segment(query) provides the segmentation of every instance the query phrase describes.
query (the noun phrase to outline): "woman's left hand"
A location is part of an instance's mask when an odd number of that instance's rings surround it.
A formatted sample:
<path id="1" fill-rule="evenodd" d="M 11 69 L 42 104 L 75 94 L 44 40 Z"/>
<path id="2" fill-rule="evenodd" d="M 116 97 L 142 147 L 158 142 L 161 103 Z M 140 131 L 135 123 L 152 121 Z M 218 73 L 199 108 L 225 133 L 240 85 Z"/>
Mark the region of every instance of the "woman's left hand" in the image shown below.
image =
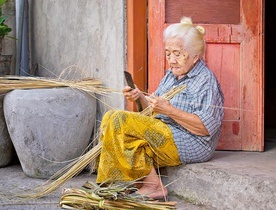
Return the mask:
<path id="1" fill-rule="evenodd" d="M 161 97 L 159 97 L 153 93 L 151 97 L 146 96 L 146 100 L 148 101 L 152 108 L 154 112 L 162 114 L 166 114 L 167 115 L 169 114 L 172 107 L 172 106 L 169 101 Z"/>

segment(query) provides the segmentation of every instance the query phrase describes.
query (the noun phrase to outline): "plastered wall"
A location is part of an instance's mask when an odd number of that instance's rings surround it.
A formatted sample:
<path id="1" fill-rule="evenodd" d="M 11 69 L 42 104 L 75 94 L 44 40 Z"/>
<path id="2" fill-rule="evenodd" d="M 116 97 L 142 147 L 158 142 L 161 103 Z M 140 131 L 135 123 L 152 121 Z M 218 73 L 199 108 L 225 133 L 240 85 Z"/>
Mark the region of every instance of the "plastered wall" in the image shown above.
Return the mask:
<path id="1" fill-rule="evenodd" d="M 60 77 L 64 79 L 77 79 L 83 77 L 101 78 L 105 86 L 111 87 L 119 91 L 124 87 L 124 81 L 123 72 L 125 69 L 126 36 L 125 31 L 125 0 L 34 0 L 29 0 L 30 50 L 30 67 L 38 76 L 51 77 Z M 98 115 L 111 108 L 120 109 L 124 109 L 124 99 L 122 94 L 110 94 L 106 97 L 100 96 L 98 103 Z"/>

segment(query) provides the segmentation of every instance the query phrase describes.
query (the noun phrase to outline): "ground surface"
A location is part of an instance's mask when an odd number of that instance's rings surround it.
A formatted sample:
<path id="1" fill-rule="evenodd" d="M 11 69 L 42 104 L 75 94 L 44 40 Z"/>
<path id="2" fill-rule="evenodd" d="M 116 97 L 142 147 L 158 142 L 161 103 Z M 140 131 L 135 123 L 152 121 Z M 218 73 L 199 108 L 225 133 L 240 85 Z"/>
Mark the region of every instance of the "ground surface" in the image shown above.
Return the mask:
<path id="1" fill-rule="evenodd" d="M 95 181 L 95 175 L 91 174 L 85 171 L 79 175 L 66 183 L 66 184 L 54 192 L 47 196 L 39 199 L 34 200 L 22 201 L 18 203 L 13 203 L 12 200 L 6 199 L 0 197 L 0 209 L 3 210 L 54 210 L 62 209 L 58 205 L 61 195 L 62 189 L 75 187 L 80 188 L 86 181 L 90 180 Z M 31 189 L 44 183 L 47 180 L 36 179 L 27 177 L 24 173 L 19 163 L 17 163 L 7 167 L 0 168 L 0 194 L 6 194 L 13 193 L 11 194 L 19 193 L 23 193 L 24 190 Z M 195 210 L 214 209 L 204 206 L 198 206 L 186 203 L 173 196 L 169 196 L 169 201 L 177 201 L 177 209 Z"/>

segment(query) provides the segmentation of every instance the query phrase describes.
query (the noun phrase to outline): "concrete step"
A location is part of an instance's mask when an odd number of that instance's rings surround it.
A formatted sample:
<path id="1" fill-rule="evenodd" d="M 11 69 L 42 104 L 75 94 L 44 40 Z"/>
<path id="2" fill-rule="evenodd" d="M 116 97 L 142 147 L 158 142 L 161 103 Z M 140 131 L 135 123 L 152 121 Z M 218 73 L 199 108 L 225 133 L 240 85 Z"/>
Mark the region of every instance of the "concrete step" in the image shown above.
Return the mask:
<path id="1" fill-rule="evenodd" d="M 167 168 L 161 172 L 167 177 L 164 179 L 164 183 L 169 184 L 169 192 L 176 195 L 181 199 L 199 205 L 204 205 L 211 206 L 218 209 L 254 209 L 258 210 L 262 209 L 266 210 L 271 209 L 276 210 L 276 141 L 266 141 L 266 147 L 265 152 L 243 152 L 217 151 L 212 159 L 205 163 L 190 164 L 183 166 Z"/>
<path id="2" fill-rule="evenodd" d="M 217 151 L 212 159 L 205 163 L 190 164 L 176 167 L 165 168 L 161 170 L 161 174 L 164 175 L 163 179 L 164 183 L 168 184 L 169 192 L 169 200 L 173 201 L 177 201 L 177 209 L 194 210 L 235 209 L 265 210 L 276 209 L 276 178 L 275 174 L 276 170 L 276 141 L 266 142 L 266 147 L 265 152 L 241 152 Z M 14 203 L 10 200 L 1 198 L 1 195 L 11 193 L 22 192 L 27 189 L 31 189 L 45 182 L 46 180 L 30 178 L 25 175 L 19 163 L 0 169 L 0 210 L 54 210 L 61 209 L 58 205 L 63 188 L 81 187 L 86 181 L 90 180 L 95 181 L 96 175 L 84 172 L 67 182 L 66 184 L 49 195 L 40 199 L 29 201 L 22 201 L 18 203 Z"/>

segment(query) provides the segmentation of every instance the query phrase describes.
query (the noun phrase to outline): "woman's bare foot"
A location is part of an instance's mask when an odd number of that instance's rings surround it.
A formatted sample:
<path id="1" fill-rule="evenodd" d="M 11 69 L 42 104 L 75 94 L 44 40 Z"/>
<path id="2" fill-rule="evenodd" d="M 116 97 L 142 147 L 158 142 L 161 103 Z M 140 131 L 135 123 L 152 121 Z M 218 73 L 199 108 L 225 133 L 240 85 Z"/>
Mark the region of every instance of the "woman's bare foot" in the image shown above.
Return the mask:
<path id="1" fill-rule="evenodd" d="M 152 169 L 147 177 L 144 178 L 142 184 L 141 188 L 139 188 L 136 192 L 136 194 L 140 194 L 144 196 L 146 196 L 153 199 L 162 199 L 166 198 L 168 194 L 168 190 L 167 189 L 163 184 L 159 176 L 158 176 L 154 167 L 152 167 Z"/>
<path id="2" fill-rule="evenodd" d="M 146 196 L 153 199 L 165 199 L 167 197 L 168 193 L 168 191 L 166 187 L 161 188 L 159 187 L 147 186 L 143 186 L 143 187 L 139 189 L 139 190 L 134 193 L 139 194 L 143 195 L 141 196 Z"/>

